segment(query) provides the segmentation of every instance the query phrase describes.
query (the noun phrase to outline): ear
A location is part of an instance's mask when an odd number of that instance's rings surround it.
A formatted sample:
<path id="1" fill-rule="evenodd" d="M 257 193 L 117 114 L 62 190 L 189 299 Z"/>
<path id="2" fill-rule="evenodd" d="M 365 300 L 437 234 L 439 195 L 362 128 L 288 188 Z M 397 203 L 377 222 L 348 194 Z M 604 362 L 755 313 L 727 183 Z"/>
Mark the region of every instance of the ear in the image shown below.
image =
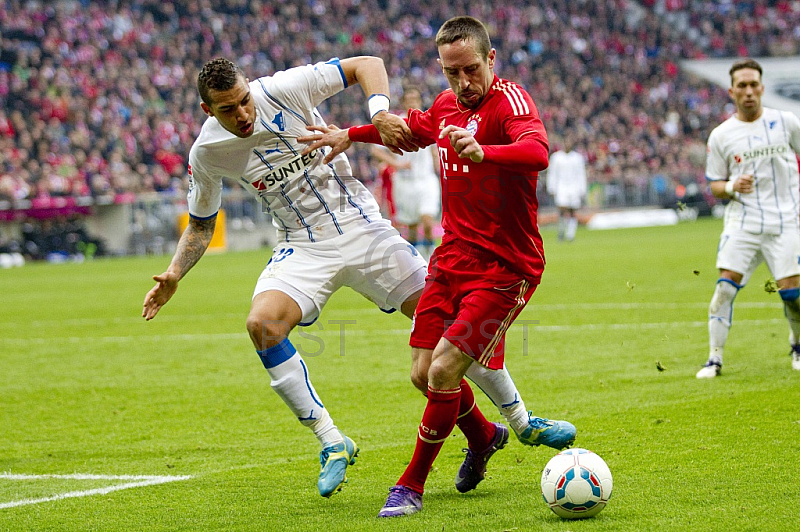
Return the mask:
<path id="1" fill-rule="evenodd" d="M 730 98 L 735 101 L 734 90 L 732 87 L 730 88 L 728 88 L 728 93 Z"/>
<path id="2" fill-rule="evenodd" d="M 203 111 L 209 116 L 214 116 L 213 112 L 209 106 L 204 102 L 200 102 L 202 103 L 200 104 Z"/>
<path id="3" fill-rule="evenodd" d="M 488 54 L 487 59 L 489 68 L 494 68 L 496 53 L 496 49 L 492 48 Z"/>

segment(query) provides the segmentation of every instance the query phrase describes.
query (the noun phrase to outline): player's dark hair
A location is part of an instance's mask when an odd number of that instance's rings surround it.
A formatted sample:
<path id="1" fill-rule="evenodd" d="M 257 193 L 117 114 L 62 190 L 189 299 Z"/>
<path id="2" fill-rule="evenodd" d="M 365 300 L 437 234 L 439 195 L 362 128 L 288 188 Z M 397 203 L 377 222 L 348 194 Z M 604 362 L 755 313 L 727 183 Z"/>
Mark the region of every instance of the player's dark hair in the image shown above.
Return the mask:
<path id="1" fill-rule="evenodd" d="M 234 87 L 238 81 L 239 77 L 246 78 L 245 74 L 240 67 L 231 61 L 225 58 L 215 58 L 205 63 L 198 76 L 197 83 L 198 91 L 203 102 L 208 105 L 212 105 L 212 100 L 210 96 L 210 90 L 221 91 L 225 91 Z"/>
<path id="2" fill-rule="evenodd" d="M 481 21 L 469 16 L 459 16 L 450 19 L 445 22 L 438 31 L 436 37 L 436 43 L 437 47 L 459 41 L 470 40 L 476 45 L 476 49 L 481 57 L 487 58 L 491 49 L 491 44 L 488 31 Z"/>
<path id="3" fill-rule="evenodd" d="M 759 77 L 763 76 L 763 71 L 761 65 L 755 60 L 750 58 L 746 58 L 735 62 L 730 69 L 729 72 L 731 79 L 731 83 L 733 83 L 733 76 L 735 72 L 739 70 L 748 68 L 753 69 L 759 72 Z"/>

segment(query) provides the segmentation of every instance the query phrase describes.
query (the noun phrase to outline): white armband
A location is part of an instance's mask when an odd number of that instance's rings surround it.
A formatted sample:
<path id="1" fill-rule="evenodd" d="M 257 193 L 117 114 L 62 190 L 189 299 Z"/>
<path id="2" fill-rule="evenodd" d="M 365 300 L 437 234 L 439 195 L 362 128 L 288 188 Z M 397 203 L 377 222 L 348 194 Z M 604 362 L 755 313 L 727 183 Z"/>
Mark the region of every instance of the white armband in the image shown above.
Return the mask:
<path id="1" fill-rule="evenodd" d="M 734 192 L 734 180 L 728 180 L 725 185 L 724 189 L 727 195 L 731 197 L 734 197 L 735 193 Z"/>
<path id="2" fill-rule="evenodd" d="M 390 101 L 389 97 L 383 94 L 374 94 L 369 97 L 368 102 L 369 111 L 370 117 L 370 121 L 378 113 L 382 111 L 389 111 L 390 107 Z"/>

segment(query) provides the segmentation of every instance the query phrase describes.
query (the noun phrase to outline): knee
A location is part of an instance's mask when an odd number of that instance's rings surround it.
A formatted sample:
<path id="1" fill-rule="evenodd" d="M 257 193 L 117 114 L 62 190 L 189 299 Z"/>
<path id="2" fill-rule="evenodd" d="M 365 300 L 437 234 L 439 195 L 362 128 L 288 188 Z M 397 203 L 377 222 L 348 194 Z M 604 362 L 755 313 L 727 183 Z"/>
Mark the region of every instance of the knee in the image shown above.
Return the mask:
<path id="1" fill-rule="evenodd" d="M 434 389 L 451 389 L 457 387 L 460 380 L 448 366 L 434 361 L 429 368 L 427 376 L 430 387 Z"/>
<path id="2" fill-rule="evenodd" d="M 731 306 L 741 286 L 730 279 L 724 278 L 720 278 L 717 283 L 716 288 L 709 307 L 709 311 L 712 315 L 722 311 L 727 311 L 728 307 Z"/>
<path id="3" fill-rule="evenodd" d="M 257 313 L 250 313 L 246 321 L 247 330 L 254 344 L 258 350 L 266 349 L 277 344 L 288 335 L 290 327 L 286 323 L 279 320 L 272 320 L 260 315 Z"/>
<path id="4" fill-rule="evenodd" d="M 420 368 L 414 367 L 411 372 L 411 380 L 414 386 L 424 394 L 427 394 L 428 386 L 427 371 L 420 371 Z"/>

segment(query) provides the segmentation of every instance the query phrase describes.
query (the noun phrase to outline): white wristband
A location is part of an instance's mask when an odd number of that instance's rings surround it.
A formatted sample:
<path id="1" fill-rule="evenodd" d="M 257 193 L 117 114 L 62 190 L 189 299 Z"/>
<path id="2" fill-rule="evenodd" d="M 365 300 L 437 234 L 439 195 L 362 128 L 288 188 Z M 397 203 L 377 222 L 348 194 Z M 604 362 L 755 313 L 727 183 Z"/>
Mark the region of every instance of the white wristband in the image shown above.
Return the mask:
<path id="1" fill-rule="evenodd" d="M 728 196 L 733 197 L 735 193 L 734 192 L 734 180 L 730 180 L 726 182 L 724 190 Z"/>
<path id="2" fill-rule="evenodd" d="M 370 117 L 370 121 L 378 113 L 382 111 L 389 111 L 390 107 L 390 101 L 389 97 L 383 94 L 374 94 L 369 97 L 368 102 L 369 111 Z"/>

